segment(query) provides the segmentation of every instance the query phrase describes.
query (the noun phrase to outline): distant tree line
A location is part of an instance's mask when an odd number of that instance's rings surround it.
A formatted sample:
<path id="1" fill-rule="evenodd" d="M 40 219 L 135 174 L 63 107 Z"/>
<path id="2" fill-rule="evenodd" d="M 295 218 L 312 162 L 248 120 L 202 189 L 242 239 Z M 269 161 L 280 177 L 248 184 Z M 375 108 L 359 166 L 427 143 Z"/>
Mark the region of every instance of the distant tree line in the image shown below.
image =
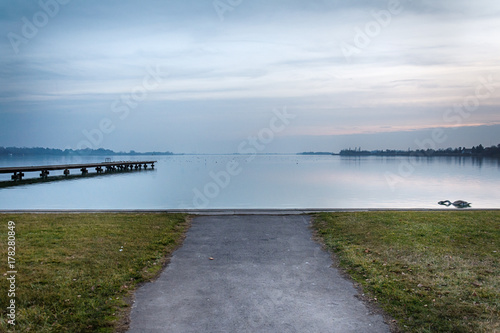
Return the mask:
<path id="1" fill-rule="evenodd" d="M 60 150 L 62 149 L 45 148 L 37 147 L 33 148 L 19 147 L 0 147 L 0 156 L 72 156 L 76 155 L 81 156 L 87 156 L 94 155 L 103 156 L 126 155 L 173 155 L 173 152 L 146 152 L 142 153 L 136 152 L 132 150 L 128 152 L 115 152 L 112 150 L 100 148 L 98 149 L 80 149 L 76 150 L 70 149 Z"/>
<path id="2" fill-rule="evenodd" d="M 339 155 L 346 156 L 367 156 L 371 155 L 382 156 L 457 156 L 492 157 L 500 157 L 500 144 L 486 148 L 481 144 L 478 145 L 471 148 L 461 147 L 456 148 L 436 149 L 404 150 L 372 150 L 374 151 L 363 150 L 359 147 L 352 149 L 344 149 L 340 151 Z"/>
<path id="3" fill-rule="evenodd" d="M 331 155 L 334 153 L 328 152 L 301 152 L 303 153 L 298 153 L 298 155 Z"/>

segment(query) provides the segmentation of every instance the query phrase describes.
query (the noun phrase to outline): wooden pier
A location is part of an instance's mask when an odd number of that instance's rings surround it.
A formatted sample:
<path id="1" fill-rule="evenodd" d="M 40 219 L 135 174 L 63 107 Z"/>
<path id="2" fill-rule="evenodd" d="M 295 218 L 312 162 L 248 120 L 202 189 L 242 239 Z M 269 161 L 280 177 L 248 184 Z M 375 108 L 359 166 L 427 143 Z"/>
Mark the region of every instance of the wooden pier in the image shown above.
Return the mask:
<path id="1" fill-rule="evenodd" d="M 50 171 L 59 170 L 64 170 L 63 173 L 66 176 L 70 175 L 70 170 L 79 169 L 82 175 L 88 174 L 88 170 L 94 168 L 97 173 L 110 172 L 119 170 L 119 171 L 147 169 L 149 164 L 152 170 L 154 168 L 154 164 L 158 161 L 116 161 L 114 162 L 91 163 L 79 164 L 53 165 L 39 166 L 9 167 L 0 168 L 0 174 L 12 173 L 11 179 L 15 181 L 22 180 L 26 172 L 40 172 L 40 178 L 48 178 Z"/>

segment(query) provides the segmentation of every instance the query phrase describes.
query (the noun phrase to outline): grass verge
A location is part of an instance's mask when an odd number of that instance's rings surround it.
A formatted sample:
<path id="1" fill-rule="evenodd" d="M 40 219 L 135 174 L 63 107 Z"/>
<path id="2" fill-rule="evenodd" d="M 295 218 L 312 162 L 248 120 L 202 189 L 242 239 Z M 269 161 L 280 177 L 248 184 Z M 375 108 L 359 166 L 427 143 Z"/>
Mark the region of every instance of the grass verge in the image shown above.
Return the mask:
<path id="1" fill-rule="evenodd" d="M 314 227 L 317 234 L 325 245 L 336 254 L 340 266 L 361 286 L 371 302 L 377 302 L 395 321 L 402 332 L 500 332 L 500 267 L 499 262 L 500 240 L 500 211 L 462 211 L 457 212 L 384 212 L 322 213 L 315 216 Z"/>
<path id="2" fill-rule="evenodd" d="M 166 262 L 169 254 L 179 246 L 188 227 L 187 215 L 182 214 L 95 214 L 18 214 L 0 215 L 0 250 L 5 261 L 1 265 L 0 296 L 0 331 L 34 332 L 111 332 L 125 328 L 129 308 L 128 299 L 137 284 L 155 277 Z M 7 323 L 6 310 L 8 303 L 7 292 L 9 288 L 5 273 L 7 269 L 7 221 L 15 221 L 16 243 L 16 322 L 15 329 Z"/>

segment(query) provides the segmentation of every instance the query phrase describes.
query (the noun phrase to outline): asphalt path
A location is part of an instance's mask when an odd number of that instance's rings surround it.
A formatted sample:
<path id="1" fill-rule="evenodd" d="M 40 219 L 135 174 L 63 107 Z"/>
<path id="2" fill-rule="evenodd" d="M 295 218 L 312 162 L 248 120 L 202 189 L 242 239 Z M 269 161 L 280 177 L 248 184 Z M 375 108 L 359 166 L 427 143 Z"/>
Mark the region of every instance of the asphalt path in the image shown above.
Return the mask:
<path id="1" fill-rule="evenodd" d="M 341 275 L 337 269 L 332 267 L 332 258 L 312 238 L 309 215 L 244 215 L 227 215 L 223 216 L 195 216 L 182 247 L 175 251 L 169 264 L 156 281 L 146 284 L 137 290 L 131 312 L 130 332 L 280 332 L 370 332 L 389 332 L 389 327 L 384 322 L 382 316 L 373 313 L 357 296 L 357 292 L 352 283 Z"/>

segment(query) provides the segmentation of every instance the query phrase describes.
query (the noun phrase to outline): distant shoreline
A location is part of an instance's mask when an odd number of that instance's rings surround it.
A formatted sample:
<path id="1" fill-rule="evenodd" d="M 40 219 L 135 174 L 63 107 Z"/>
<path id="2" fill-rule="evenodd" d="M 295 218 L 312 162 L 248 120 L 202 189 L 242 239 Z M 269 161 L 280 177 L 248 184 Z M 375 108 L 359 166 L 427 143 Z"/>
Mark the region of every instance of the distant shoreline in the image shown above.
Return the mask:
<path id="1" fill-rule="evenodd" d="M 4 147 L 0 146 L 0 158 L 11 157 L 80 157 L 100 156 L 102 157 L 125 156 L 217 156 L 285 156 L 295 155 L 296 156 L 345 156 L 349 157 L 376 156 L 382 156 L 393 157 L 397 156 L 416 157 L 481 157 L 500 158 L 500 145 L 485 148 L 481 145 L 469 149 L 464 147 L 443 149 L 397 150 L 374 150 L 370 151 L 359 148 L 351 149 L 343 149 L 339 153 L 319 151 L 312 151 L 293 153 L 255 153 L 251 154 L 229 153 L 174 153 L 169 151 L 161 152 L 154 151 L 148 152 L 138 152 L 131 150 L 128 152 L 118 152 L 108 149 L 82 149 L 78 150 L 68 149 L 63 150 L 59 149 L 45 148 L 37 147 L 33 148 L 21 147 Z"/>
<path id="2" fill-rule="evenodd" d="M 100 148 L 98 149 L 77 149 L 79 150 L 67 149 L 63 150 L 57 149 L 36 147 L 32 148 L 22 147 L 0 147 L 0 157 L 29 156 L 69 156 L 67 157 L 76 156 L 103 156 L 107 157 L 112 156 L 135 156 L 156 155 L 160 156 L 177 155 L 169 151 L 161 152 L 135 152 L 133 149 L 128 152 L 116 152 L 112 150 Z"/>
<path id="3" fill-rule="evenodd" d="M 403 152 L 399 153 L 383 152 L 378 153 L 346 153 L 334 154 L 339 156 L 348 157 L 359 157 L 368 156 L 391 157 L 428 157 L 426 158 L 433 157 L 463 157 L 467 158 L 471 157 L 478 158 L 500 158 L 500 154 L 461 154 L 433 152 L 434 153 L 418 152 L 413 152 L 407 153 Z"/>
<path id="4" fill-rule="evenodd" d="M 354 149 L 345 149 L 340 151 L 339 155 L 344 156 L 399 156 L 422 157 L 441 157 L 445 156 L 466 157 L 487 157 L 500 158 L 500 143 L 499 145 L 484 148 L 481 143 L 477 146 L 470 148 L 463 147 L 442 149 L 435 149 L 427 148 L 429 149 L 407 150 L 373 150 L 371 151 L 363 150 L 359 147 Z"/>

